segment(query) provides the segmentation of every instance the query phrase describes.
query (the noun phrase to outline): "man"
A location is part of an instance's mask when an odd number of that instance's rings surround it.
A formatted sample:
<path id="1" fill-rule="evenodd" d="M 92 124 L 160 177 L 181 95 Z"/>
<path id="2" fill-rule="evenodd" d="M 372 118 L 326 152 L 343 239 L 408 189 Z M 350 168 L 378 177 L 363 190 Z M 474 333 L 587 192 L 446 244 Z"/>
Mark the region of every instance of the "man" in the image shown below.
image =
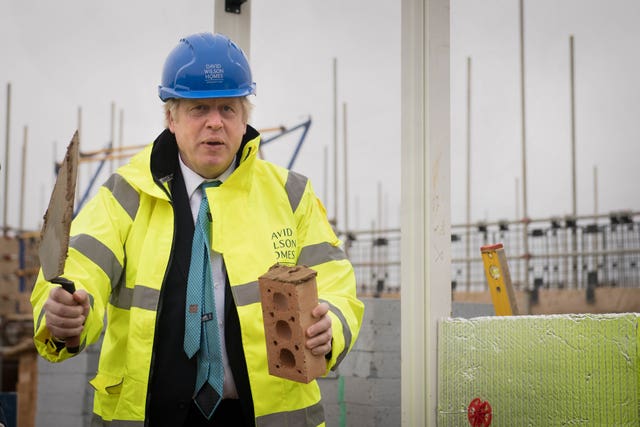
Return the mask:
<path id="1" fill-rule="evenodd" d="M 305 177 L 257 158 L 260 135 L 247 124 L 251 106 L 246 96 L 256 93 L 250 69 L 243 52 L 224 35 L 205 33 L 184 37 L 166 59 L 159 94 L 165 105 L 167 129 L 150 145 L 108 179 L 95 197 L 81 211 L 72 224 L 69 255 L 65 267 L 65 277 L 75 282 L 77 290 L 73 295 L 39 277 L 31 298 L 34 309 L 36 347 L 42 356 L 54 363 L 72 357 L 70 341 L 79 342 L 81 350 L 97 340 L 105 329 L 97 376 L 90 382 L 95 389 L 93 426 L 218 426 L 222 425 L 309 426 L 324 425 L 322 401 L 316 380 L 304 384 L 269 375 L 257 279 L 274 264 L 305 265 L 317 271 L 319 303 L 311 313 L 317 322 L 307 329 L 306 347 L 327 359 L 327 369 L 335 368 L 354 344 L 362 322 L 363 305 L 356 297 L 354 272 L 326 218 L 325 210 Z M 276 242 L 284 235 L 291 250 L 279 251 Z M 200 185 L 213 180 L 211 188 Z"/>

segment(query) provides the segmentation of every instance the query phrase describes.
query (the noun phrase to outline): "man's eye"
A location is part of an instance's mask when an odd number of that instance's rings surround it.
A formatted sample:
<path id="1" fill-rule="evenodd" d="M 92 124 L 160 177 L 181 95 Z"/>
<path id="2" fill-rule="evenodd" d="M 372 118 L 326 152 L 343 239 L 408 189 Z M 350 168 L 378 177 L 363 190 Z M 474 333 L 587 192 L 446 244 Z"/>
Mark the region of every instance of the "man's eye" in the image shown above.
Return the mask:
<path id="1" fill-rule="evenodd" d="M 201 104 L 203 105 L 193 105 L 188 111 L 189 114 L 193 116 L 200 116 L 206 114 L 209 110 L 208 106 Z"/>

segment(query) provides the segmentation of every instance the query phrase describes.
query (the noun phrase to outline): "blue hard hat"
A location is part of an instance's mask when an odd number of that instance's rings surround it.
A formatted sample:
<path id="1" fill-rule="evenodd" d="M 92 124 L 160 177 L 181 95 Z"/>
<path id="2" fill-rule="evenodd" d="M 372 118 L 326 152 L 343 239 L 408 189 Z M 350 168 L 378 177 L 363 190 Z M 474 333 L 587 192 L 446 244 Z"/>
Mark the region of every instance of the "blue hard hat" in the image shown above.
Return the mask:
<path id="1" fill-rule="evenodd" d="M 177 46 L 169 54 L 164 65 L 159 93 L 160 100 L 165 101 L 171 98 L 188 98 L 192 99 L 207 98 L 240 97 L 255 94 L 255 84 L 252 80 L 251 70 L 246 57 L 241 49 L 227 37 L 221 34 L 205 33 L 198 33 L 181 39 Z"/>

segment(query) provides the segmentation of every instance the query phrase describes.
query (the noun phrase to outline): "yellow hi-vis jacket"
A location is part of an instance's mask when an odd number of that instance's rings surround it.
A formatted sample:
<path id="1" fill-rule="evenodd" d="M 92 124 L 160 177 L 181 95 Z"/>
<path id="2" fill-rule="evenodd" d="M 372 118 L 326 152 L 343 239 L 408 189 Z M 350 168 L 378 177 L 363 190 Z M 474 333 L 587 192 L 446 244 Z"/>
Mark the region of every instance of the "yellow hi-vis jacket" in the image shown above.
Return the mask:
<path id="1" fill-rule="evenodd" d="M 257 158 L 260 137 L 256 136 L 243 145 L 240 163 L 232 174 L 221 186 L 207 194 L 213 215 L 211 247 L 222 255 L 238 313 L 257 426 L 324 425 L 324 415 L 319 388 L 316 381 L 304 384 L 269 375 L 258 283 L 257 279 L 277 262 L 294 265 L 305 265 L 317 271 L 318 298 L 329 304 L 333 335 L 331 358 L 326 369 L 334 369 L 354 344 L 360 329 L 364 308 L 357 298 L 354 271 L 326 217 L 325 209 L 317 198 L 307 178 Z M 99 340 L 106 322 L 97 376 L 90 382 L 95 389 L 94 416 L 106 426 L 144 426 L 149 377 L 154 342 L 158 304 L 164 279 L 170 264 L 174 227 L 174 215 L 167 178 L 155 183 L 150 172 L 151 144 L 114 173 L 73 221 L 68 258 L 63 276 L 74 281 L 77 289 L 86 289 L 91 299 L 91 309 L 81 336 L 81 349 Z M 37 350 L 47 361 L 60 362 L 74 355 L 54 344 L 45 324 L 43 306 L 54 284 L 46 282 L 40 272 L 31 299 L 34 311 L 34 334 Z"/>

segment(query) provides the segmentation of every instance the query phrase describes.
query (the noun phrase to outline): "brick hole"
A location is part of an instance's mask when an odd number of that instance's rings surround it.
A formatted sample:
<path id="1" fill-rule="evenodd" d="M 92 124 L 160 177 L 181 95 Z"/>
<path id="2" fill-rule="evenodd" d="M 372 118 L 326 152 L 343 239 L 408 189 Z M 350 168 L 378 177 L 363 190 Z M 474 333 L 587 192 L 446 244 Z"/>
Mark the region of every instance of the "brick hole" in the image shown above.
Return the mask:
<path id="1" fill-rule="evenodd" d="M 282 320 L 279 320 L 276 324 L 276 332 L 278 336 L 279 337 L 285 340 L 289 340 L 291 338 L 292 334 L 291 328 L 288 323 Z"/>
<path id="2" fill-rule="evenodd" d="M 294 354 L 290 351 L 286 349 L 282 349 L 280 352 L 280 356 L 279 358 L 282 365 L 289 368 L 294 367 L 296 366 L 295 358 Z"/>
<path id="3" fill-rule="evenodd" d="M 279 292 L 275 292 L 273 295 L 273 301 L 276 308 L 277 309 L 281 311 L 287 311 L 288 309 L 288 298 L 283 294 Z"/>

